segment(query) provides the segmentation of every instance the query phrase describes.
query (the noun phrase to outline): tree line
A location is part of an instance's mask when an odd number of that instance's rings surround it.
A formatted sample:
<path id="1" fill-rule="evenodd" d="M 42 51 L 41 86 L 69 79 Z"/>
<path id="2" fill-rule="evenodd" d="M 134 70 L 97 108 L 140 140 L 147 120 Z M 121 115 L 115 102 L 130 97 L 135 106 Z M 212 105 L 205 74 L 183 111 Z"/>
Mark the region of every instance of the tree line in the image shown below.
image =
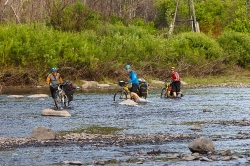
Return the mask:
<path id="1" fill-rule="evenodd" d="M 191 12 L 190 7 L 192 1 L 194 4 L 195 12 L 195 16 L 200 25 L 201 32 L 209 35 L 218 36 L 225 30 L 234 30 L 240 32 L 245 32 L 249 33 L 250 29 L 250 4 L 249 0 L 179 0 L 100 0 L 24 0 L 20 1 L 16 0 L 0 0 L 0 23 L 5 24 L 11 22 L 21 24 L 39 22 L 50 24 L 56 27 L 60 26 L 60 23 L 64 21 L 65 14 L 69 15 L 70 19 L 76 22 L 87 21 L 89 18 L 90 11 L 82 11 L 81 6 L 75 4 L 81 4 L 85 6 L 84 10 L 90 10 L 99 13 L 98 17 L 103 21 L 110 21 L 119 19 L 124 23 L 125 20 L 131 20 L 139 18 L 147 22 L 153 22 L 158 30 L 168 30 L 172 24 L 173 18 L 176 9 L 177 1 L 179 4 L 176 22 L 175 24 L 179 25 L 175 31 L 175 35 L 184 31 L 190 31 L 190 16 Z"/>
<path id="2" fill-rule="evenodd" d="M 38 21 L 42 22 L 52 15 L 53 11 L 52 11 L 54 7 L 58 15 L 68 6 L 80 2 L 91 9 L 100 13 L 108 19 L 111 15 L 115 15 L 122 18 L 126 19 L 139 18 L 137 17 L 143 18 L 147 21 L 152 21 L 156 16 L 156 11 L 154 8 L 154 4 L 152 0 L 104 0 L 106 1 L 100 0 L 41 0 L 19 1 L 15 0 L 0 0 L 1 12 L 1 23 L 10 22 L 8 21 L 19 23 L 30 23 Z"/>

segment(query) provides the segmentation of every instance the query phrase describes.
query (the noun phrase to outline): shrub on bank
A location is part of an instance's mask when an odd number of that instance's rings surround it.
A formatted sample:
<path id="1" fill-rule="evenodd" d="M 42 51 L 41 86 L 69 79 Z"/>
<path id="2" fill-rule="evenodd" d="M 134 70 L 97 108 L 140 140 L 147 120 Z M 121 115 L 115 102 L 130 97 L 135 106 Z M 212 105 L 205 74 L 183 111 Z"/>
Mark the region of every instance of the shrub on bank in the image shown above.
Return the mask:
<path id="1" fill-rule="evenodd" d="M 173 65 L 178 66 L 179 70 L 181 70 L 185 75 L 202 76 L 213 73 L 219 72 L 221 68 L 221 63 L 223 59 L 223 50 L 218 43 L 214 39 L 207 36 L 201 33 L 195 33 L 189 32 L 191 33 L 184 33 L 177 35 L 170 39 L 167 46 L 168 50 L 167 52 L 168 56 L 168 63 L 171 63 Z"/>
<path id="2" fill-rule="evenodd" d="M 228 31 L 230 32 L 224 32 L 217 40 L 220 45 L 224 50 L 225 51 L 226 59 L 225 63 L 229 65 L 237 65 L 243 68 L 250 69 L 250 35 L 248 34 L 236 32 Z"/>
<path id="3" fill-rule="evenodd" d="M 168 76 L 170 66 L 176 66 L 182 77 L 191 76 L 197 77 L 218 74 L 222 73 L 225 68 L 235 62 L 235 57 L 242 66 L 247 65 L 244 60 L 248 60 L 250 51 L 248 48 L 249 36 L 241 34 L 233 34 L 227 35 L 226 33 L 216 40 L 201 33 L 185 33 L 174 36 L 170 39 L 164 38 L 164 35 L 157 34 L 150 26 L 146 28 L 142 26 L 128 25 L 129 26 L 107 24 L 100 26 L 97 31 L 91 30 L 87 30 L 79 32 L 64 32 L 52 29 L 39 24 L 31 25 L 12 25 L 0 26 L 0 62 L 2 74 L 6 72 L 23 72 L 28 71 L 36 74 L 38 78 L 32 78 L 42 82 L 47 75 L 51 66 L 57 66 L 65 78 L 73 80 L 80 79 L 103 80 L 112 79 L 114 80 L 127 79 L 127 74 L 124 69 L 125 64 L 131 64 L 140 77 L 153 77 L 163 80 Z M 235 47 L 230 46 L 231 39 L 238 41 Z"/>

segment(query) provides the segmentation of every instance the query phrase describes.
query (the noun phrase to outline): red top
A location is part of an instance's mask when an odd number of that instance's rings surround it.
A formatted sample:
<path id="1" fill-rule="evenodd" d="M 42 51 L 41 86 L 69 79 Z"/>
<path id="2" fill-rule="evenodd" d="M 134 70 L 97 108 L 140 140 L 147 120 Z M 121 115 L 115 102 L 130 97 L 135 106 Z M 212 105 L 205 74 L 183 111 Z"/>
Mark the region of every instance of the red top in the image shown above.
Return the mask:
<path id="1" fill-rule="evenodd" d="M 173 72 L 171 75 L 172 81 L 175 82 L 180 82 L 180 78 L 178 73 L 177 72 Z"/>

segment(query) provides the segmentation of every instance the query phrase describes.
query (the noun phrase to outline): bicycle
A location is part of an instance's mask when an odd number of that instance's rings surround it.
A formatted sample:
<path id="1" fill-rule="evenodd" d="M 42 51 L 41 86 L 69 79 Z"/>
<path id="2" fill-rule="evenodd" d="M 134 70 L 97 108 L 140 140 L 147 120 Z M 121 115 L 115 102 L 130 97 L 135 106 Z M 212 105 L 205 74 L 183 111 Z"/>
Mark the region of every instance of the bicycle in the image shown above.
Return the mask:
<path id="1" fill-rule="evenodd" d="M 183 94 L 180 95 L 180 97 L 178 97 L 178 93 L 176 97 L 174 97 L 172 87 L 172 81 L 168 80 L 166 80 L 164 85 L 166 86 L 162 89 L 161 94 L 161 98 L 179 98 L 183 97 Z"/>
<path id="2" fill-rule="evenodd" d="M 161 98 L 167 98 L 174 97 L 171 95 L 173 95 L 171 83 L 173 82 L 169 80 L 166 80 L 164 84 L 164 88 L 162 88 L 161 94 Z"/>
<path id="3" fill-rule="evenodd" d="M 76 89 L 70 81 L 67 80 L 65 81 L 58 86 L 58 89 L 56 93 L 56 100 L 55 105 L 58 110 L 59 106 L 59 102 L 60 104 L 60 108 L 67 107 L 65 108 L 69 107 L 70 100 L 71 102 L 73 99 L 74 90 Z"/>
<path id="4" fill-rule="evenodd" d="M 58 110 L 59 108 L 59 104 L 59 102 L 61 107 L 60 108 L 67 107 L 69 106 L 69 101 L 68 97 L 63 89 L 60 88 L 60 86 L 58 86 L 58 89 L 56 93 L 56 98 L 55 105 Z"/>
<path id="5" fill-rule="evenodd" d="M 118 84 L 121 88 L 121 89 L 117 91 L 114 95 L 114 99 L 113 97 L 114 102 L 119 102 L 123 100 L 127 100 L 130 95 L 130 91 L 129 89 L 128 82 L 121 81 L 120 80 Z M 137 90 L 137 94 L 138 96 L 143 98 L 146 99 L 148 94 L 149 84 L 147 84 L 145 80 L 139 80 L 139 86 Z M 130 97 L 133 101 L 134 99 Z"/>

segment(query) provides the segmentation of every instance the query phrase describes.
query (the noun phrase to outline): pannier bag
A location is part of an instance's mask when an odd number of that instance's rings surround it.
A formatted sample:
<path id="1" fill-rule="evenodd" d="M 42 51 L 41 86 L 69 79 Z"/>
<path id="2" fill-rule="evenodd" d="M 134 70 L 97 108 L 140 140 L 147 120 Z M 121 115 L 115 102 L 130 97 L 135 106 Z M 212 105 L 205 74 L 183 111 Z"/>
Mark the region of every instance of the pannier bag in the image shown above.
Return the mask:
<path id="1" fill-rule="evenodd" d="M 140 83 L 139 88 L 139 89 L 141 96 L 142 96 L 146 97 L 147 95 L 147 87 L 148 87 L 147 83 Z"/>
<path id="2" fill-rule="evenodd" d="M 60 84 L 60 88 L 64 90 L 66 95 L 67 95 L 67 96 L 70 102 L 71 100 L 72 102 L 73 98 L 74 90 L 72 82 L 71 82 L 67 80 L 65 81 L 64 82 Z"/>
<path id="3" fill-rule="evenodd" d="M 126 85 L 126 82 L 122 81 L 119 81 L 118 85 L 119 83 L 119 87 L 120 85 L 121 87 Z"/>

